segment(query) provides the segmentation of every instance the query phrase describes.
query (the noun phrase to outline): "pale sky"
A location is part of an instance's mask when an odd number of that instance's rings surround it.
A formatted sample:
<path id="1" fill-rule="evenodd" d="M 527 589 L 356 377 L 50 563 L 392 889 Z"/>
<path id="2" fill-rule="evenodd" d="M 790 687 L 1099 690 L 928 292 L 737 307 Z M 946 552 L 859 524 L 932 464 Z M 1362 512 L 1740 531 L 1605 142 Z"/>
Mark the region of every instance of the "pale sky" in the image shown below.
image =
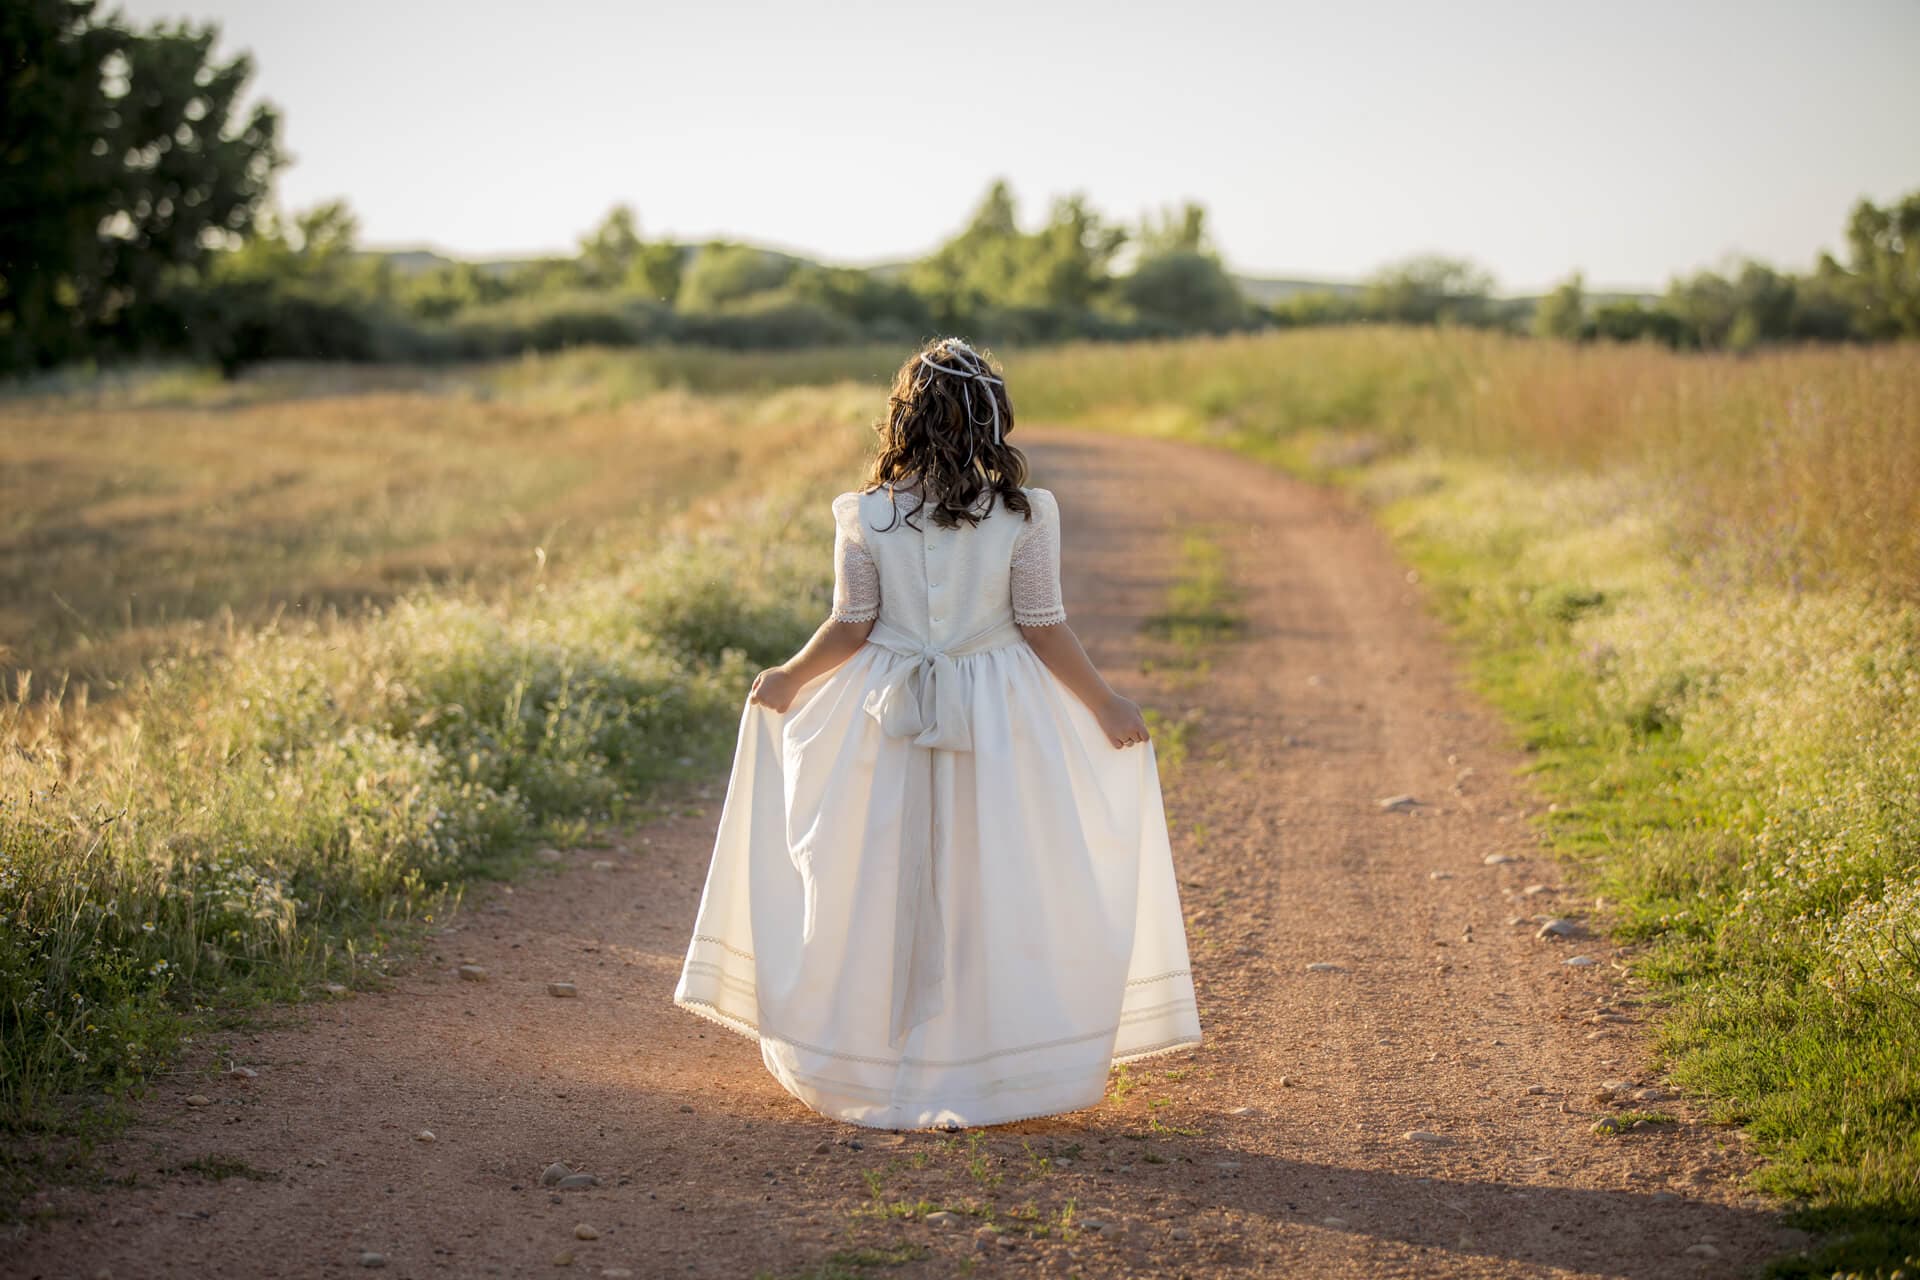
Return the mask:
<path id="1" fill-rule="evenodd" d="M 1798 270 L 1840 243 L 1845 216 L 1861 195 L 1884 203 L 1920 185 L 1920 0 L 1531 0 L 1068 2 L 813 0 L 552 0 L 544 4 L 449 0 L 122 0 L 132 17 L 217 20 L 226 52 L 252 50 L 258 91 L 281 106 L 292 165 L 280 176 L 280 203 L 292 209 L 343 196 L 359 216 L 368 246 L 429 246 L 468 257 L 565 251 L 617 201 L 634 205 L 646 236 L 744 239 L 856 264 L 920 255 L 958 228 L 993 177 L 1009 179 L 1031 227 L 1055 196 L 1081 191 L 1106 215 L 1127 220 L 1186 198 L 1204 202 L 1228 263 L 1246 273 L 1352 279 L 1418 251 L 1468 256 L 1493 271 L 1505 292 L 1532 292 L 1582 268 L 1591 287 L 1651 287 L 1739 252 Z"/>

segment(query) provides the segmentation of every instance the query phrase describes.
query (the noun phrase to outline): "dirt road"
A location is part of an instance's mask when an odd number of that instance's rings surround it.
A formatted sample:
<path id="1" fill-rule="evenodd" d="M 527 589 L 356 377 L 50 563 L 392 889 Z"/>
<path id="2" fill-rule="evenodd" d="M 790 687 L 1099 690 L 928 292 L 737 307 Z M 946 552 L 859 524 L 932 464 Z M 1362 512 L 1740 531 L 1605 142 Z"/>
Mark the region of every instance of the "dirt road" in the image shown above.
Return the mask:
<path id="1" fill-rule="evenodd" d="M 1118 1073 L 1108 1101 L 1076 1114 L 954 1136 L 860 1131 L 814 1116 L 778 1088 L 749 1043 L 669 1005 L 705 871 L 719 788 L 615 849 L 569 851 L 554 875 L 477 894 L 423 962 L 389 991 L 318 1003 L 231 1043 L 252 1080 L 189 1073 L 158 1084 L 107 1162 L 132 1185 L 52 1191 L 39 1207 L 50 1222 L 7 1244 L 0 1273 L 42 1277 L 351 1275 L 370 1263 L 396 1275 L 887 1276 L 1714 1276 L 1739 1274 L 1798 1239 L 1736 1184 L 1750 1164 L 1736 1135 L 1697 1124 L 1685 1100 L 1594 1100 L 1606 1080 L 1653 1089 L 1641 1013 L 1604 938 L 1539 939 L 1537 916 L 1579 916 L 1589 904 L 1533 846 L 1516 752 L 1492 715 L 1461 689 L 1455 657 L 1379 533 L 1343 500 L 1228 456 L 1167 444 L 1053 433 L 1032 446 L 1037 482 L 1056 489 L 1063 509 L 1068 609 L 1088 646 L 1121 687 L 1190 728 L 1166 792 L 1207 1043 Z M 1182 668 L 1141 631 L 1179 570 L 1180 527 L 1200 526 L 1225 550 L 1247 627 Z M 1591 1126 L 1629 1110 L 1677 1119 L 1607 1137 Z M 554 1161 L 600 1178 L 582 1191 L 540 1185 Z M 485 982 L 455 977 L 462 960 L 484 967 Z M 550 997 L 550 981 L 574 982 L 577 998 Z"/>

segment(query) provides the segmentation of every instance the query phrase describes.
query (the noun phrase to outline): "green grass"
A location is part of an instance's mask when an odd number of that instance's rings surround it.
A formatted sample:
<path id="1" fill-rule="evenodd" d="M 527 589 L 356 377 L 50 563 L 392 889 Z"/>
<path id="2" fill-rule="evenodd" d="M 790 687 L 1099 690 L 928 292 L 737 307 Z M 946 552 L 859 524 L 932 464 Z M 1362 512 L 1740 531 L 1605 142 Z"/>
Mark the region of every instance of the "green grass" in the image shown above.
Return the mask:
<path id="1" fill-rule="evenodd" d="M 281 1175 L 272 1171 L 259 1169 L 238 1158 L 218 1155 L 207 1155 L 192 1159 L 177 1166 L 175 1171 L 193 1174 L 209 1181 L 223 1181 L 230 1178 L 240 1178 L 251 1181 L 275 1181 Z"/>
<path id="2" fill-rule="evenodd" d="M 902 1243 L 884 1247 L 864 1246 L 838 1250 L 820 1263 L 796 1272 L 788 1272 L 776 1277 L 775 1273 L 763 1271 L 756 1273 L 756 1280 L 855 1280 L 876 1270 L 898 1267 L 928 1257 L 929 1251 L 924 1246 L 908 1243 Z"/>
<path id="3" fill-rule="evenodd" d="M 1190 530 L 1183 536 L 1178 572 L 1169 587 L 1165 608 L 1145 619 L 1144 628 L 1148 634 L 1166 643 L 1171 651 L 1171 659 L 1162 659 L 1160 664 L 1179 669 L 1199 669 L 1210 646 L 1238 635 L 1244 628 L 1245 620 L 1235 607 L 1239 596 L 1231 584 L 1227 555 L 1216 539 L 1203 530 Z"/>
<path id="4" fill-rule="evenodd" d="M 1659 1047 L 1676 1080 L 1751 1134 L 1767 1159 L 1755 1186 L 1787 1198 L 1828 1241 L 1811 1262 L 1782 1260 L 1780 1274 L 1888 1274 L 1920 1255 L 1920 737 L 1920 347 L 1768 353 L 1753 359 L 1684 357 L 1645 348 L 1593 349 L 1475 334 L 1380 330 L 1036 352 L 1015 367 L 1017 405 L 1092 429 L 1164 435 L 1223 446 L 1315 480 L 1353 487 L 1373 508 L 1470 655 L 1475 679 L 1529 752 L 1532 783 L 1555 803 L 1539 825 L 1604 902 L 1609 925 L 1633 945 L 1634 969 L 1665 1004 Z"/>
<path id="5" fill-rule="evenodd" d="M 883 1237 L 880 1245 L 867 1244 L 859 1252 L 870 1257 L 915 1259 L 931 1252 L 914 1242 L 897 1238 L 901 1233 L 932 1234 L 963 1245 L 972 1230 L 1032 1238 L 1054 1238 L 1068 1243 L 1079 1237 L 1077 1199 L 1058 1196 L 1056 1158 L 1078 1159 L 1085 1153 L 1081 1143 L 1053 1145 L 1046 1140 L 1016 1138 L 976 1129 L 925 1143 L 916 1150 L 891 1158 L 883 1168 L 863 1170 L 867 1198 L 843 1211 L 851 1231 Z M 967 1218 L 966 1230 L 926 1223 L 928 1215 L 943 1212 Z M 949 1258 L 949 1265 L 964 1274 L 971 1258 Z M 903 1175 L 914 1184 L 903 1193 L 893 1182 Z M 840 1274 L 816 1268 L 801 1275 Z M 830 1258 L 822 1267 L 841 1265 Z"/>
<path id="6" fill-rule="evenodd" d="M 1591 1127 L 1593 1133 L 1604 1136 L 1613 1136 L 1636 1129 L 1674 1125 L 1678 1123 L 1675 1117 L 1661 1112 L 1627 1111 L 1604 1116 Z"/>
<path id="7" fill-rule="evenodd" d="M 1833 1238 L 1811 1265 L 1782 1262 L 1781 1275 L 1888 1274 L 1920 1249 L 1920 838 L 1920 608 L 1854 581 L 1811 590 L 1759 581 L 1703 581 L 1697 562 L 1676 556 L 1659 496 L 1628 473 L 1529 469 L 1418 451 L 1374 460 L 1342 477 L 1375 501 L 1378 515 L 1469 652 L 1478 686 L 1507 716 L 1530 755 L 1531 783 L 1555 803 L 1540 822 L 1545 836 L 1605 901 L 1608 924 L 1634 946 L 1633 967 L 1665 1003 L 1659 1045 L 1676 1081 L 1709 1103 L 1716 1118 L 1746 1127 L 1768 1159 L 1755 1185 L 1803 1207 L 1800 1222 Z"/>
<path id="8" fill-rule="evenodd" d="M 1606 903 L 1610 926 L 1634 945 L 1634 968 L 1664 1002 L 1660 1050 L 1677 1080 L 1751 1134 L 1768 1160 L 1755 1184 L 1794 1203 L 1829 1242 L 1810 1263 L 1782 1261 L 1781 1274 L 1891 1274 L 1920 1250 L 1920 762 L 1920 348 L 1772 352 L 1754 359 L 1692 358 L 1641 348 L 1592 349 L 1477 334 L 1380 330 L 1034 352 L 1013 366 L 1019 408 L 1098 430 L 1163 435 L 1224 446 L 1312 479 L 1351 487 L 1370 503 L 1470 654 L 1476 679 L 1530 753 L 1532 782 L 1555 803 L 1540 826 Z M 1186 598 L 1155 623 L 1202 653 L 1206 605 Z"/>
<path id="9" fill-rule="evenodd" d="M 1192 687 L 1203 681 L 1211 669 L 1212 656 L 1220 644 L 1238 636 L 1244 628 L 1244 618 L 1235 607 L 1238 599 L 1226 553 L 1209 531 L 1189 530 L 1181 541 L 1179 570 L 1168 588 L 1165 608 L 1145 620 L 1142 630 L 1158 643 L 1143 662 L 1143 671 L 1163 677 L 1174 687 Z M 1167 784 L 1190 758 L 1192 730 L 1202 714 L 1198 706 L 1176 716 L 1151 706 L 1142 710 L 1151 735 L 1163 784 Z"/>
<path id="10" fill-rule="evenodd" d="M 861 434 L 831 402 L 787 395 L 696 407 L 661 430 L 654 461 L 684 471 L 684 433 L 729 433 L 700 450 L 722 455 L 727 507 L 633 501 L 645 514 L 589 569 L 412 589 L 386 603 L 226 630 L 150 652 L 106 704 L 73 687 L 49 700 L 22 674 L 13 700 L 0 707 L 0 1110 L 0 1190 L 83 1175 L 86 1150 L 121 1114 L 109 1105 L 178 1053 L 185 1041 L 276 1001 L 308 998 L 328 984 L 375 986 L 458 901 L 469 879 L 515 874 L 536 842 L 583 839 L 619 824 L 660 787 L 709 774 L 725 761 L 750 671 L 791 652 L 826 609 L 828 500 L 856 470 Z M 144 536 L 192 543 L 205 525 L 184 514 Z M 388 414 L 387 430 L 405 418 L 375 400 L 339 409 L 343 416 Z M 110 538 L 93 548 L 94 563 L 127 566 Z"/>
<path id="11" fill-rule="evenodd" d="M 821 448 L 827 436 L 855 443 L 871 404 L 857 388 L 703 395 L 671 389 L 609 403 L 587 403 L 568 383 L 568 363 L 530 362 L 472 373 L 470 383 L 350 387 L 304 396 L 268 377 L 235 390 L 238 402 L 0 397 L 0 679 L 29 670 L 43 691 L 69 680 L 87 682 L 95 694 L 120 689 L 159 657 L 222 648 L 234 633 L 334 616 L 352 617 L 425 589 L 533 593 L 561 578 L 605 574 L 715 495 L 762 490 L 784 470 L 838 466 L 852 479 L 851 449 Z"/>
<path id="12" fill-rule="evenodd" d="M 234 1008 L 311 995 L 324 983 L 379 984 L 395 957 L 456 904 L 468 878 L 512 874 L 532 842 L 618 824 L 651 789 L 722 765 L 751 669 L 795 648 L 827 603 L 816 542 L 758 522 L 661 550 L 621 576 L 557 590 L 505 609 L 470 598 L 420 597 L 351 624 L 248 635 L 216 659 L 155 668 L 126 698 L 129 708 L 102 725 L 71 712 L 13 704 L 0 711 L 0 734 L 11 741 L 0 775 L 0 1124 L 16 1136 L 71 1131 L 61 1097 L 83 1088 L 121 1093 L 175 1053 L 183 1037 Z M 803 505 L 825 512 L 822 494 Z"/>
<path id="13" fill-rule="evenodd" d="M 503 874 L 536 835 L 612 823 L 652 787 L 720 760 L 745 668 L 796 639 L 823 600 L 819 504 L 855 475 L 856 421 L 876 413 L 892 352 L 796 356 L 585 352 L 455 372 L 270 370 L 232 387 L 181 372 L 7 397 L 0 415 L 13 559 L 0 553 L 0 614 L 41 691 L 71 672 L 110 680 L 109 706 L 79 691 L 8 710 L 0 788 L 0 1114 L 12 1128 L 72 1125 L 73 1090 L 126 1088 L 175 1050 L 182 1028 L 334 979 L 368 984 L 472 874 Z M 1661 1046 L 1675 1077 L 1769 1156 L 1757 1185 L 1798 1201 L 1831 1242 L 1802 1274 L 1887 1273 L 1920 1250 L 1920 634 L 1920 346 L 1700 357 L 1448 331 L 1355 330 L 1005 353 L 1018 418 L 1201 440 L 1356 490 L 1372 505 L 1470 655 L 1476 679 L 1530 752 L 1533 783 L 1556 804 L 1542 830 L 1598 894 L 1665 1009 Z M 1234 631 L 1229 568 L 1200 531 L 1157 629 L 1197 654 Z M 773 491 L 746 519 L 715 516 L 708 496 Z M 1003 1171 L 976 1150 L 955 1169 L 989 1193 Z M 632 477 L 648 497 L 621 514 Z M 166 604 L 130 599 L 136 579 Z"/>

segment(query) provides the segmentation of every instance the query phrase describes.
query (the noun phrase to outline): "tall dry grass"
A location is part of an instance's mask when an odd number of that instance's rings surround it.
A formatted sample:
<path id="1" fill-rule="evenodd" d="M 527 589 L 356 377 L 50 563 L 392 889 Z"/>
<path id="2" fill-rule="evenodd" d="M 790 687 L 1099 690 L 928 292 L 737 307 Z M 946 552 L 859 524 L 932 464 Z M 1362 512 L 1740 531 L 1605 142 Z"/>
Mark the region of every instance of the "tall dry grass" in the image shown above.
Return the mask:
<path id="1" fill-rule="evenodd" d="M 1024 417 L 1209 439 L 1306 463 L 1301 447 L 1324 436 L 1366 433 L 1390 448 L 1418 444 L 1531 469 L 1628 470 L 1644 476 L 1676 515 L 1675 550 L 1733 577 L 1811 585 L 1849 580 L 1920 596 L 1920 345 L 1807 348 L 1736 357 L 1693 357 L 1650 346 L 1572 345 L 1475 331 L 1342 329 L 1107 347 L 1084 345 L 1008 356 L 1017 408 Z"/>
<path id="2" fill-rule="evenodd" d="M 133 539 L 100 539 L 69 571 L 128 574 L 171 545 L 218 553 L 200 572 L 243 566 L 272 583 L 255 551 L 270 528 L 305 527 L 307 558 L 282 557 L 289 590 L 350 563 L 329 489 L 345 475 L 378 492 L 378 462 L 449 453 L 410 472 L 420 509 L 495 518 L 498 488 L 563 474 L 602 534 L 590 570 L 528 569 L 506 580 L 417 587 L 381 603 L 189 633 L 142 660 L 107 706 L 76 689 L 51 702 L 20 695 L 0 707 L 0 1133 L 59 1125 L 61 1098 L 82 1087 L 122 1090 L 163 1061 L 199 1013 L 378 978 L 393 944 L 457 900 L 462 882 L 510 868 L 532 839 L 574 839 L 618 819 L 656 783 L 706 774 L 724 759 L 752 667 L 787 655 L 826 611 L 832 522 L 827 501 L 856 474 L 867 445 L 854 398 L 830 388 L 715 399 L 666 392 L 606 414 L 491 416 L 410 396 L 341 397 L 314 426 L 312 405 L 263 405 L 156 420 L 144 410 L 78 412 L 67 447 L 93 467 L 289 430 L 297 439 L 250 455 L 262 474 L 280 474 L 279 499 L 256 505 L 157 500 Z M 411 531 L 415 510 L 359 498 L 345 527 Z M 0 1149 L 0 1174 L 31 1175 L 30 1147 Z M 534 478 L 489 474 L 538 453 L 556 454 Z M 526 560 L 550 531 L 516 525 Z M 376 459 L 356 466 L 346 441 L 363 442 Z M 223 476 L 237 480 L 244 461 L 220 457 Z M 461 454 L 460 422 L 471 419 L 475 443 Z M 315 495 L 318 512 L 299 508 L 294 495 Z M 14 447 L 52 447 L 22 435 Z"/>
<path id="3" fill-rule="evenodd" d="M 1371 503 L 1471 651 L 1476 678 L 1526 738 L 1535 784 L 1555 800 L 1544 834 L 1581 868 L 1593 914 L 1630 943 L 1633 968 L 1667 1006 L 1660 1028 L 1666 1067 L 1771 1157 L 1758 1182 L 1808 1208 L 1805 1223 L 1832 1234 L 1816 1257 L 1782 1263 L 1782 1276 L 1885 1276 L 1920 1264 L 1920 774 L 1920 345 L 1811 349 L 1700 358 L 1650 348 L 1582 347 L 1467 332 L 1331 331 L 1120 349 L 1072 348 L 1012 360 L 1018 408 L 1099 429 L 1154 432 L 1220 443 L 1356 489 Z"/>
<path id="4" fill-rule="evenodd" d="M 106 713 L 77 698 L 0 726 L 0 913 L 30 924 L 0 937 L 0 1116 L 17 1120 L 57 1088 L 134 1076 L 160 1052 L 175 1009 L 377 968 L 367 951 L 533 833 L 611 814 L 654 780 L 717 758 L 747 656 L 770 656 L 802 633 L 823 596 L 820 500 L 849 483 L 896 352 L 866 349 L 823 356 L 587 351 L 450 373 L 382 370 L 371 393 L 334 371 L 270 370 L 234 387 L 186 373 L 60 387 L 0 401 L 0 453 L 12 518 L 0 550 L 0 617 L 46 667 L 123 671 L 130 686 Z M 1767 1185 L 1815 1204 L 1842 1236 L 1836 1268 L 1920 1245 L 1920 1142 L 1912 1045 L 1920 1020 L 1920 807 L 1920 347 L 1838 348 L 1699 358 L 1650 348 L 1580 347 L 1467 331 L 1349 330 L 1002 353 L 1020 420 L 1202 439 L 1363 489 L 1460 630 L 1484 686 L 1525 732 L 1559 806 L 1547 834 L 1584 866 L 1671 1008 L 1664 1033 L 1672 1067 L 1773 1155 Z M 147 633 L 125 598 L 138 589 L 186 621 Z M 744 523 L 728 499 L 770 489 L 804 498 L 761 503 Z M 254 629 L 281 600 L 334 604 Z"/>
<path id="5" fill-rule="evenodd" d="M 565 360 L 491 369 L 471 382 L 400 387 L 405 371 L 376 371 L 374 389 L 358 391 L 336 371 L 279 370 L 232 388 L 170 377 L 82 394 L 0 400 L 0 681 L 29 669 L 44 692 L 68 676 L 103 689 L 133 677 L 159 654 L 207 647 L 267 621 L 356 612 L 430 585 L 530 583 L 559 574 L 603 571 L 610 557 L 647 543 L 670 518 L 704 495 L 765 482 L 802 462 L 823 422 L 855 423 L 867 407 L 859 391 L 821 389 L 711 396 L 671 389 L 582 401 Z"/>

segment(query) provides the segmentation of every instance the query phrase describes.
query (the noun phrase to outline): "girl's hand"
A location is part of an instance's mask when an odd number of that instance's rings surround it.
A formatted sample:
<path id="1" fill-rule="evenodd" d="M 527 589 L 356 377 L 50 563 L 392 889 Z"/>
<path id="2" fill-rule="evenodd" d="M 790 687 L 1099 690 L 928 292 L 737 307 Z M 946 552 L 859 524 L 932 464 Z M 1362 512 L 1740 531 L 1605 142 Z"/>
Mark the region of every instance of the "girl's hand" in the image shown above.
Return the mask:
<path id="1" fill-rule="evenodd" d="M 766 706 L 777 713 L 786 713 L 798 692 L 799 684 L 785 667 L 776 667 L 761 671 L 755 678 L 750 689 L 749 702 Z"/>
<path id="2" fill-rule="evenodd" d="M 1130 700 L 1116 693 L 1098 713 L 1097 718 L 1101 727 L 1116 749 L 1147 742 L 1150 735 L 1139 706 Z"/>

